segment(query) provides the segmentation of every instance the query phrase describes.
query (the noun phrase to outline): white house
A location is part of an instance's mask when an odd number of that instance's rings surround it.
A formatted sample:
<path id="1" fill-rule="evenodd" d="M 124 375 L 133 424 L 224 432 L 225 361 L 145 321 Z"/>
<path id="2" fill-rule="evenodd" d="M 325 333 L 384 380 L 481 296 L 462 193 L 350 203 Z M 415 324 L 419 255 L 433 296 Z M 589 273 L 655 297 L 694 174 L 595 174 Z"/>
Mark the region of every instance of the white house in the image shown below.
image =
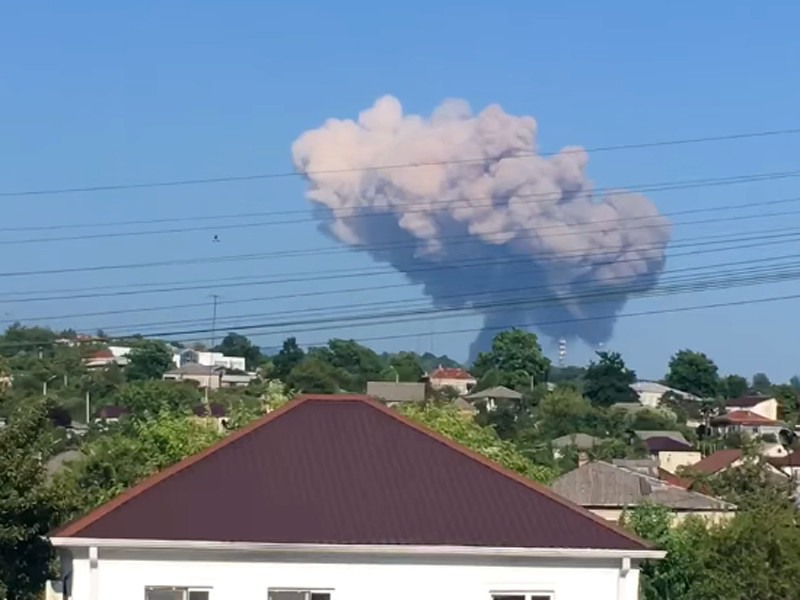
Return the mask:
<path id="1" fill-rule="evenodd" d="M 464 370 L 459 368 L 445 368 L 440 366 L 427 376 L 432 389 L 439 389 L 447 387 L 453 388 L 463 395 L 468 394 L 472 388 L 476 385 L 477 381 L 471 374 Z"/>
<path id="2" fill-rule="evenodd" d="M 727 412 L 746 411 L 756 414 L 773 421 L 777 421 L 779 418 L 778 410 L 779 406 L 776 398 L 759 395 L 750 395 L 726 401 L 725 406 Z"/>
<path id="3" fill-rule="evenodd" d="M 701 402 L 701 398 L 692 394 L 675 389 L 656 382 L 648 381 L 639 381 L 629 385 L 636 393 L 640 403 L 644 406 L 650 408 L 657 408 L 661 399 L 665 394 L 669 394 L 677 398 L 699 402 Z"/>
<path id="4" fill-rule="evenodd" d="M 303 396 L 234 433 L 212 447 L 148 479 L 94 511 L 53 533 L 50 540 L 60 553 L 66 596 L 75 600 L 222 600 L 248 598 L 267 600 L 511 600 L 637 600 L 640 561 L 665 556 L 641 540 L 568 501 L 548 489 L 502 467 L 421 426 L 366 396 Z"/>
<path id="5" fill-rule="evenodd" d="M 200 389 L 217 389 L 221 387 L 221 381 L 223 369 L 209 366 L 204 366 L 194 363 L 186 363 L 185 365 L 165 372 L 162 379 L 170 381 L 195 381 Z"/>
<path id="6" fill-rule="evenodd" d="M 769 418 L 757 413 L 747 410 L 734 410 L 734 411 L 712 418 L 710 422 L 712 428 L 717 434 L 724 435 L 731 433 L 744 433 L 753 436 L 773 435 L 777 440 L 781 431 L 787 429 L 786 424 Z"/>
<path id="7" fill-rule="evenodd" d="M 246 360 L 242 357 L 237 357 L 227 356 L 220 352 L 202 351 L 191 349 L 185 349 L 174 355 L 173 360 L 178 368 L 190 363 L 210 367 L 223 367 L 234 370 L 246 371 Z"/>

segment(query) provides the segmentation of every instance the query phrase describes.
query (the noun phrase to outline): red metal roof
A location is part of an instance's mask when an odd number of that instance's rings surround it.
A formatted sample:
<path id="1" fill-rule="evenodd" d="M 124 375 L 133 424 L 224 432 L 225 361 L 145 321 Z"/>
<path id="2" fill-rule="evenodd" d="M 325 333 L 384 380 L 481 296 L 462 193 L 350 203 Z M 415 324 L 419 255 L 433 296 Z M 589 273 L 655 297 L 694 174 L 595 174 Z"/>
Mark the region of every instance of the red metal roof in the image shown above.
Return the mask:
<path id="1" fill-rule="evenodd" d="M 700 473 L 711 474 L 717 473 L 729 467 L 735 462 L 741 458 L 742 454 L 741 450 L 737 449 L 724 449 L 715 452 L 705 457 L 701 460 L 690 467 L 691 469 Z"/>
<path id="2" fill-rule="evenodd" d="M 467 379 L 471 380 L 475 378 L 465 370 L 457 368 L 447 368 L 439 367 L 430 374 L 430 379 Z"/>
<path id="3" fill-rule="evenodd" d="M 755 426 L 762 425 L 775 425 L 780 424 L 776 421 L 772 420 L 753 412 L 745 410 L 738 410 L 716 417 L 711 420 L 711 424 L 737 424 L 746 426 L 751 425 Z"/>
<path id="4" fill-rule="evenodd" d="M 496 464 L 362 396 L 312 396 L 303 396 L 198 454 L 149 479 L 87 515 L 55 532 L 54 536 L 114 539 L 197 540 L 313 544 L 371 544 L 543 548 L 648 549 L 648 544 L 558 496 L 554 492 Z"/>

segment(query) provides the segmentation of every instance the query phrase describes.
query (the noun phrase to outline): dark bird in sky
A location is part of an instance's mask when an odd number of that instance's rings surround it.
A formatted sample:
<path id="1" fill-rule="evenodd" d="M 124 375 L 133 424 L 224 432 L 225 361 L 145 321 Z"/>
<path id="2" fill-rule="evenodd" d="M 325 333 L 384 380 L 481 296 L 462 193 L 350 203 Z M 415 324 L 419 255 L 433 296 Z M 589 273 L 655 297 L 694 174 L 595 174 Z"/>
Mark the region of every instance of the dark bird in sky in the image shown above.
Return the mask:
<path id="1" fill-rule="evenodd" d="M 220 242 L 218 235 L 214 235 L 213 238 L 212 242 L 216 243 Z"/>

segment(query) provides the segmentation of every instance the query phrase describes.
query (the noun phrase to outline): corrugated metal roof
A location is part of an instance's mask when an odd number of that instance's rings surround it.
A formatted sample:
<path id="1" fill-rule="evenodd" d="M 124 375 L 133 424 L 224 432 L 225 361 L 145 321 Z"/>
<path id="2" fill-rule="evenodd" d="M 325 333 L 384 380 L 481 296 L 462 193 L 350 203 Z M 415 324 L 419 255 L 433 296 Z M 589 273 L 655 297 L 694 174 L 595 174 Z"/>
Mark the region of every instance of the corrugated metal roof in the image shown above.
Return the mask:
<path id="1" fill-rule="evenodd" d="M 54 533 L 58 536 L 125 539 L 235 541 L 269 543 L 384 544 L 544 548 L 646 549 L 649 545 L 564 500 L 546 488 L 509 471 L 373 401 L 359 396 L 307 396 L 292 402 L 200 454 L 166 470 L 88 515 Z"/>
<path id="2" fill-rule="evenodd" d="M 425 400 L 426 387 L 424 383 L 394 382 L 369 381 L 367 384 L 367 395 L 390 402 L 421 402 Z"/>
<path id="3" fill-rule="evenodd" d="M 560 477 L 553 485 L 554 490 L 574 502 L 586 507 L 609 507 L 618 508 L 631 507 L 647 502 L 657 503 L 676 510 L 708 510 L 715 511 L 731 509 L 732 505 L 712 497 L 689 491 L 654 478 L 603 462 L 592 462 L 584 465 Z"/>
<path id="4" fill-rule="evenodd" d="M 471 394 L 466 397 L 469 399 L 513 399 L 517 400 L 522 399 L 523 395 L 516 391 L 503 386 L 498 386 L 479 391 Z"/>

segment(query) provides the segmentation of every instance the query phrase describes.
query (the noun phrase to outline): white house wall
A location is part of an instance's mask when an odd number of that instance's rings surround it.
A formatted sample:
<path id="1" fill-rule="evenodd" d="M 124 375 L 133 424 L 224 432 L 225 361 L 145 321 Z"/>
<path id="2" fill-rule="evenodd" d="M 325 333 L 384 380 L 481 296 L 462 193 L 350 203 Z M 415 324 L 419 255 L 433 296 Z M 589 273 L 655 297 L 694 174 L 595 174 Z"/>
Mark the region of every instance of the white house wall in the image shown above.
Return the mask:
<path id="1" fill-rule="evenodd" d="M 211 588 L 210 600 L 266 600 L 268 588 L 282 588 L 331 590 L 333 600 L 490 600 L 492 592 L 510 591 L 551 593 L 554 600 L 637 600 L 638 570 L 634 566 L 621 577 L 622 559 L 526 558 L 489 559 L 485 558 L 395 557 L 354 558 L 345 556 L 276 558 L 263 555 L 219 555 L 192 558 L 184 552 L 158 550 L 163 559 L 153 561 L 153 552 L 100 549 L 96 568 L 90 569 L 87 549 L 76 549 L 73 561 L 65 561 L 72 569 L 71 599 L 76 600 L 144 600 L 146 586 L 179 586 Z"/>

